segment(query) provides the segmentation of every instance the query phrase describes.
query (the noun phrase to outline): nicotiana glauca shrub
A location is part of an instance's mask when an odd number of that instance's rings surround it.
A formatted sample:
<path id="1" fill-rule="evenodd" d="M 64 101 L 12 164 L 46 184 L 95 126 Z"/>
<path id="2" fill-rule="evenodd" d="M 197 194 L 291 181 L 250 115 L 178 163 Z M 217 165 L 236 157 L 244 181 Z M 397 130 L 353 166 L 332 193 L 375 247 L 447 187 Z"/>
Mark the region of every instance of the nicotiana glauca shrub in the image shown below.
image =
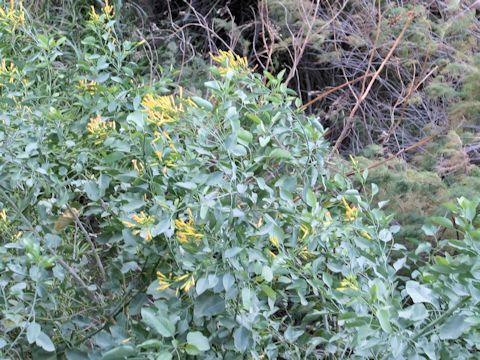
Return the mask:
<path id="1" fill-rule="evenodd" d="M 0 290 L 0 350 L 6 358 L 125 359 L 181 359 L 195 356 L 206 359 L 407 358 L 470 358 L 478 348 L 478 256 L 477 203 L 463 198 L 449 208 L 453 217 L 435 218 L 423 228 L 430 241 L 411 252 L 394 240 L 399 228 L 380 208 L 370 205 L 379 188 L 364 191 L 368 174 L 358 169 L 359 189 L 355 189 L 347 178 L 329 173 L 325 159 L 329 148 L 318 120 L 299 111 L 300 102 L 282 81 L 283 74 L 254 74 L 245 59 L 227 51 L 212 55 L 211 75 L 202 93 L 174 87 L 167 75 L 146 86 L 145 72 L 133 59 L 140 44 L 118 39 L 114 10 L 107 2 L 105 8 L 89 10 L 83 41 L 75 46 L 66 36 L 33 31 L 31 22 L 23 16 L 14 29 L 1 20 L 0 54 L 6 61 L 1 73 L 0 174 Z M 10 16 L 9 3 L 0 17 Z"/>

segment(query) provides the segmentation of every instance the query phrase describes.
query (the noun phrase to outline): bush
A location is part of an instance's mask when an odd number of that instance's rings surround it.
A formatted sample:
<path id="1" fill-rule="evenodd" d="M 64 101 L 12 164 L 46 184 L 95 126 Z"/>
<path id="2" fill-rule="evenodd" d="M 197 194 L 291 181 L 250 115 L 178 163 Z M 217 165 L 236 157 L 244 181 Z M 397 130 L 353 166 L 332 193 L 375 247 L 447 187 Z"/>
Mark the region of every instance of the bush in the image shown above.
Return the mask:
<path id="1" fill-rule="evenodd" d="M 107 4 L 100 10 L 91 9 L 82 42 L 77 46 L 66 37 L 40 30 L 35 31 L 19 6 L 2 15 L 0 55 L 7 60 L 1 77 L 2 111 L 0 129 L 0 186 L 2 242 L 0 246 L 1 290 L 0 348 L 5 357 L 46 359 L 56 356 L 71 359 L 164 359 L 198 357 L 211 359 L 258 358 L 397 358 L 418 356 L 465 357 L 478 350 L 478 232 L 474 226 L 477 203 L 462 198 L 451 210 L 456 217 L 455 225 L 447 218 L 433 219 L 438 225 L 453 230 L 461 240 L 444 240 L 434 250 L 422 243 L 413 254 L 393 239 L 400 228 L 346 179 L 328 172 L 324 160 L 328 149 L 321 124 L 298 111 L 300 102 L 282 81 L 282 74 L 253 74 L 245 59 L 225 51 L 212 57 L 216 63 L 201 95 L 174 86 L 167 76 L 151 83 L 134 59 L 140 44 L 118 39 L 112 8 Z M 440 227 L 433 225 L 423 227 L 429 237 L 441 235 Z M 367 178 L 358 174 L 363 187 Z M 371 197 L 379 190 L 372 184 Z"/>

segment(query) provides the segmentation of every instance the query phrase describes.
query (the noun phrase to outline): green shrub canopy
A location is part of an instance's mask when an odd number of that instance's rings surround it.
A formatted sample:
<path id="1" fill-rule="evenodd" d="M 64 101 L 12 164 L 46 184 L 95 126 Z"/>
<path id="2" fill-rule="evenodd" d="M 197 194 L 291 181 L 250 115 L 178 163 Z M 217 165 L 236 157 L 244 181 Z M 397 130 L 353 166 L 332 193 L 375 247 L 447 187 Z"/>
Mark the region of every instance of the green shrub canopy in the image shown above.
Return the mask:
<path id="1" fill-rule="evenodd" d="M 197 357 L 209 359 L 402 358 L 467 358 L 478 348 L 479 234 L 474 225 L 477 203 L 463 198 L 452 208 L 458 240 L 437 240 L 440 227 L 454 230 L 454 222 L 440 217 L 424 229 L 435 245 L 423 244 L 412 253 L 393 239 L 400 228 L 357 189 L 345 177 L 330 174 L 324 160 L 329 149 L 319 120 L 302 115 L 296 95 L 282 83 L 282 75 L 254 74 L 244 59 L 227 51 L 214 55 L 211 76 L 200 95 L 173 86 L 167 75 L 146 86 L 142 68 L 133 59 L 141 43 L 120 40 L 115 31 L 114 10 L 107 4 L 100 12 L 91 9 L 80 45 L 57 33 L 36 32 L 19 6 L 0 14 L 0 54 L 5 61 L 0 70 L 0 199 L 4 207 L 0 215 L 1 352 L 8 357 L 47 359 L 54 354 L 69 359 L 164 359 Z M 357 171 L 360 184 L 364 187 L 368 172 Z M 369 192 L 373 197 L 379 189 L 373 184 Z"/>

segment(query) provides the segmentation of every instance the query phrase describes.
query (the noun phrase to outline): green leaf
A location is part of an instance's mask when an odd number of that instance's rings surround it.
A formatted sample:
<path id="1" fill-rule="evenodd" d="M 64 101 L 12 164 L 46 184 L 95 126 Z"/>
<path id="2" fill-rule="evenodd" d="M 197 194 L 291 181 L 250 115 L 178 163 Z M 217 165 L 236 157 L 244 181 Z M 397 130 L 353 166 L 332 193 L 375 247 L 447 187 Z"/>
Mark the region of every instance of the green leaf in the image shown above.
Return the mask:
<path id="1" fill-rule="evenodd" d="M 240 141 L 243 145 L 247 145 L 251 143 L 253 139 L 253 134 L 248 131 L 241 128 L 238 131 L 238 135 L 239 143 Z"/>
<path id="2" fill-rule="evenodd" d="M 264 265 L 262 269 L 262 276 L 266 282 L 270 283 L 273 279 L 273 274 L 272 269 L 268 266 Z"/>
<path id="3" fill-rule="evenodd" d="M 100 191 L 98 186 L 97 183 L 93 181 L 90 181 L 86 183 L 84 187 L 88 198 L 93 201 L 98 201 L 100 198 Z"/>
<path id="4" fill-rule="evenodd" d="M 187 340 L 188 344 L 195 346 L 200 352 L 206 351 L 210 349 L 208 338 L 204 336 L 201 332 L 189 332 L 187 335 Z"/>
<path id="5" fill-rule="evenodd" d="M 171 353 L 164 351 L 160 353 L 159 352 L 158 358 L 157 356 L 156 360 L 172 360 L 173 357 L 172 357 Z"/>
<path id="6" fill-rule="evenodd" d="M 428 312 L 424 305 L 422 303 L 418 303 L 398 312 L 399 317 L 412 321 L 417 322 L 421 321 L 427 318 L 428 316 Z"/>
<path id="7" fill-rule="evenodd" d="M 407 293 L 412 299 L 414 303 L 424 303 L 424 302 L 433 304 L 435 300 L 432 291 L 427 287 L 415 281 L 407 281 L 406 285 L 406 289 Z"/>
<path id="8" fill-rule="evenodd" d="M 141 311 L 142 319 L 145 323 L 156 331 L 160 335 L 164 337 L 172 337 L 175 333 L 175 326 L 167 317 L 159 316 L 153 309 L 149 308 L 143 308 Z"/>
<path id="9" fill-rule="evenodd" d="M 306 192 L 306 204 L 313 208 L 316 208 L 317 204 L 317 198 L 315 194 L 311 188 L 308 188 Z"/>
<path id="10" fill-rule="evenodd" d="M 196 184 L 192 182 L 179 182 L 175 183 L 175 186 L 183 188 L 183 189 L 192 190 L 197 188 L 197 184 Z"/>
<path id="11" fill-rule="evenodd" d="M 245 352 L 247 349 L 249 345 L 251 336 L 251 332 L 249 330 L 242 326 L 242 327 L 237 328 L 234 333 L 234 344 L 236 349 L 240 352 Z"/>
<path id="12" fill-rule="evenodd" d="M 185 347 L 185 351 L 190 355 L 195 356 L 199 354 L 200 354 L 200 350 L 195 346 L 194 345 L 186 344 Z"/>
<path id="13" fill-rule="evenodd" d="M 453 228 L 453 224 L 452 221 L 447 218 L 443 217 L 431 217 L 430 219 L 434 224 L 442 226 L 446 228 Z"/>
<path id="14" fill-rule="evenodd" d="M 379 321 L 381 327 L 385 332 L 390 333 L 392 332 L 392 328 L 390 322 L 390 316 L 389 311 L 387 307 L 384 307 L 377 310 L 376 315 Z"/>
<path id="15" fill-rule="evenodd" d="M 163 345 L 164 344 L 160 341 L 155 339 L 151 339 L 145 341 L 139 345 L 138 344 L 137 348 L 146 349 L 160 349 Z"/>
<path id="16" fill-rule="evenodd" d="M 213 105 L 208 101 L 204 99 L 197 96 L 194 96 L 190 98 L 193 102 L 201 108 L 204 108 L 211 111 L 212 109 L 213 111 Z"/>
<path id="17" fill-rule="evenodd" d="M 439 335 L 440 339 L 445 340 L 453 340 L 458 338 L 465 332 L 470 329 L 471 325 L 465 322 L 466 316 L 462 315 L 454 315 L 446 321 L 444 325 L 439 329 Z"/>
<path id="18" fill-rule="evenodd" d="M 463 197 L 457 200 L 459 204 L 462 208 L 462 215 L 468 220 L 472 222 L 476 215 L 476 209 L 478 205 L 476 201 L 471 201 Z"/>
<path id="19" fill-rule="evenodd" d="M 209 285 L 208 281 L 206 277 L 202 277 L 198 279 L 195 285 L 195 289 L 197 294 L 200 295 L 206 291 L 208 288 L 209 290 Z"/>
<path id="20" fill-rule="evenodd" d="M 129 114 L 126 119 L 127 123 L 132 124 L 134 125 L 137 131 L 143 131 L 143 130 L 145 126 L 145 120 L 146 116 L 145 112 L 141 111 L 136 111 L 134 112 Z"/>
<path id="21" fill-rule="evenodd" d="M 136 355 L 136 351 L 135 348 L 129 345 L 122 345 L 117 347 L 106 352 L 101 359 L 102 360 L 119 360 L 128 358 L 128 357 Z"/>
<path id="22" fill-rule="evenodd" d="M 274 302 L 276 299 L 276 293 L 271 287 L 264 283 L 264 284 L 261 285 L 261 289 L 265 294 L 269 298 L 273 300 Z"/>
<path id="23" fill-rule="evenodd" d="M 40 325 L 34 322 L 33 322 L 29 324 L 27 328 L 27 339 L 29 344 L 33 344 L 36 340 L 38 336 L 39 336 L 41 332 L 41 328 Z"/>
<path id="24" fill-rule="evenodd" d="M 225 259 L 232 258 L 239 254 L 243 249 L 244 248 L 238 247 L 235 247 L 228 249 L 224 252 L 223 256 Z"/>
<path id="25" fill-rule="evenodd" d="M 379 234 L 379 239 L 383 241 L 384 242 L 388 242 L 392 240 L 393 238 L 392 234 L 389 230 L 385 229 L 382 229 Z"/>
<path id="26" fill-rule="evenodd" d="M 394 264 L 392 265 L 396 272 L 397 270 L 397 272 L 402 268 L 403 268 L 407 260 L 407 258 L 405 257 L 403 257 L 394 262 Z"/>
<path id="27" fill-rule="evenodd" d="M 293 344 L 300 336 L 304 334 L 304 330 L 300 329 L 295 329 L 294 327 L 290 326 L 288 326 L 288 327 L 284 334 L 285 340 Z"/>
<path id="28" fill-rule="evenodd" d="M 270 153 L 270 157 L 276 159 L 290 159 L 292 158 L 291 153 L 287 150 L 279 148 L 274 148 Z"/>
<path id="29" fill-rule="evenodd" d="M 213 295 L 206 293 L 204 293 L 196 299 L 194 307 L 194 315 L 197 317 L 212 316 L 217 315 L 225 311 L 225 300 L 221 297 L 217 295 Z"/>
<path id="30" fill-rule="evenodd" d="M 35 341 L 37 345 L 43 349 L 48 352 L 52 352 L 55 351 L 55 347 L 49 336 L 43 332 L 39 332 L 41 333 L 37 336 Z"/>
<path id="31" fill-rule="evenodd" d="M 71 350 L 67 350 L 66 352 L 66 356 L 67 360 L 89 360 L 89 358 L 88 354 L 79 350 L 75 349 Z"/>
<path id="32" fill-rule="evenodd" d="M 243 146 L 239 144 L 237 144 L 232 146 L 231 145 L 230 152 L 235 156 L 242 157 L 247 155 L 247 149 Z"/>
<path id="33" fill-rule="evenodd" d="M 235 277 L 230 273 L 228 273 L 223 276 L 223 280 L 222 280 L 225 291 L 227 291 L 233 286 L 235 282 Z"/>

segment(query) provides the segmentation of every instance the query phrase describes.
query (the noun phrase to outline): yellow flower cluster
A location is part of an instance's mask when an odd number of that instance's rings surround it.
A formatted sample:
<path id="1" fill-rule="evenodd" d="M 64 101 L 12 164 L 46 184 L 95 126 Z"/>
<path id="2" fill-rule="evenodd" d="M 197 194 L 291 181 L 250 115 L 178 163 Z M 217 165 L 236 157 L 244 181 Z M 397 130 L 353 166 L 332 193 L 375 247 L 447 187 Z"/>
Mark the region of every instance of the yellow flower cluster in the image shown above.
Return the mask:
<path id="1" fill-rule="evenodd" d="M 103 141 L 112 131 L 115 131 L 115 121 L 103 121 L 102 117 L 98 113 L 98 115 L 90 119 L 89 123 L 87 125 L 87 130 L 89 134 L 94 136 Z"/>
<path id="2" fill-rule="evenodd" d="M 365 238 L 369 240 L 372 240 L 372 238 L 367 231 L 361 231 L 360 234 Z"/>
<path id="3" fill-rule="evenodd" d="M 21 0 L 19 1 L 17 7 L 15 4 L 15 0 L 10 0 L 10 3 L 8 9 L 4 9 L 3 7 L 0 7 L 0 22 L 4 23 L 10 31 L 13 31 L 18 25 L 22 25 L 25 21 L 25 15 L 23 5 Z"/>
<path id="4" fill-rule="evenodd" d="M 235 54 L 231 51 L 226 51 L 220 50 L 217 55 L 210 54 L 212 60 L 220 65 L 218 68 L 221 75 L 224 75 L 230 72 L 235 71 L 243 71 L 248 70 L 248 62 L 246 58 Z"/>
<path id="5" fill-rule="evenodd" d="M 145 169 L 145 168 L 142 162 L 136 159 L 134 159 L 130 162 L 132 162 L 132 165 L 136 172 L 140 175 L 142 175 Z"/>
<path id="6" fill-rule="evenodd" d="M 298 256 L 305 260 L 307 260 L 311 257 L 314 257 L 314 253 L 313 255 L 308 249 L 307 246 L 302 246 L 304 247 L 301 247 L 298 253 Z"/>
<path id="7" fill-rule="evenodd" d="M 272 234 L 269 238 L 270 243 L 276 248 L 279 249 L 280 247 L 279 240 L 277 236 L 273 235 Z"/>
<path id="8" fill-rule="evenodd" d="M 324 224 L 327 226 L 331 224 L 333 220 L 330 212 L 328 210 L 325 214 L 326 221 L 325 219 Z"/>
<path id="9" fill-rule="evenodd" d="M 8 217 L 7 219 L 7 214 L 5 209 L 2 209 L 0 212 L 0 221 L 7 221 Z"/>
<path id="10" fill-rule="evenodd" d="M 142 105 L 143 105 L 148 116 L 149 121 L 159 126 L 170 123 L 174 122 L 177 114 L 183 112 L 183 107 L 181 103 L 177 105 L 175 99 L 172 95 L 166 96 L 159 96 L 151 94 L 147 94 L 142 101 Z"/>
<path id="11" fill-rule="evenodd" d="M 202 237 L 203 239 L 203 234 L 199 233 L 195 228 L 193 216 L 191 209 L 187 209 L 188 214 L 190 219 L 186 222 L 180 218 L 175 221 L 176 233 L 177 239 L 181 244 L 185 244 L 189 243 L 192 239 L 198 242 Z"/>
<path id="12" fill-rule="evenodd" d="M 114 7 L 109 4 L 109 0 L 105 0 L 105 4 L 102 8 L 102 13 L 100 14 L 97 13 L 94 6 L 91 6 L 89 15 L 90 17 L 90 21 L 97 23 L 101 21 L 103 21 L 103 19 L 109 20 L 113 18 L 114 14 Z"/>
<path id="13" fill-rule="evenodd" d="M 342 197 L 342 201 L 344 205 L 346 211 L 345 214 L 345 218 L 347 221 L 351 221 L 355 220 L 358 215 L 358 210 L 355 206 L 351 207 L 347 202 L 344 197 Z"/>
<path id="14" fill-rule="evenodd" d="M 270 235 L 272 236 L 269 236 L 269 241 L 271 245 L 273 245 L 278 252 L 280 248 L 280 245 L 278 237 L 274 235 Z M 271 250 L 266 248 L 266 252 L 273 258 L 277 256 L 278 255 Z"/>
<path id="15" fill-rule="evenodd" d="M 169 135 L 166 131 L 161 131 L 163 132 L 156 131 L 154 140 L 151 143 L 154 148 L 156 148 L 156 144 L 161 141 L 165 141 L 168 145 L 168 146 L 173 153 L 177 153 L 177 150 L 173 141 Z M 163 163 L 168 167 L 170 168 L 175 167 L 175 164 L 172 159 L 169 159 L 165 158 L 163 153 L 159 150 L 155 150 L 155 154 L 158 160 Z"/>
<path id="16" fill-rule="evenodd" d="M 158 132 L 159 131 L 155 132 L 155 138 L 152 142 L 152 144 L 154 144 L 161 140 L 162 138 L 166 140 L 170 149 L 174 152 L 177 152 L 177 150 L 169 134 L 166 131 Z"/>
<path id="17" fill-rule="evenodd" d="M 349 289 L 354 290 L 359 290 L 359 287 L 358 282 L 356 278 L 353 274 L 351 274 L 341 281 L 340 286 L 336 290 L 340 291 L 344 291 Z"/>
<path id="18" fill-rule="evenodd" d="M 98 89 L 98 85 L 96 81 L 92 81 L 88 82 L 87 80 L 80 80 L 78 85 L 77 86 L 78 89 L 85 93 L 87 93 L 91 95 L 95 94 Z"/>
<path id="19" fill-rule="evenodd" d="M 141 211 L 140 214 L 132 214 L 131 219 L 135 222 L 127 221 L 122 221 L 123 224 L 129 228 L 136 229 L 132 233 L 135 235 L 140 235 L 143 229 L 145 233 L 144 237 L 146 241 L 150 241 L 153 238 L 150 227 L 155 223 L 155 217 L 150 215 L 146 215 L 144 211 Z"/>
<path id="20" fill-rule="evenodd" d="M 115 129 L 115 121 L 103 121 L 101 114 L 91 118 L 87 125 L 87 129 L 89 136 L 91 136 L 96 140 L 93 142 L 97 145 L 103 142 Z"/>
<path id="21" fill-rule="evenodd" d="M 4 58 L 2 59 L 0 66 L 0 74 L 9 78 L 9 83 L 13 83 L 15 79 L 15 74 L 19 73 L 18 72 L 13 62 L 10 62 L 9 66 Z"/>
<path id="22" fill-rule="evenodd" d="M 184 291 L 186 294 L 195 284 L 195 279 L 193 273 L 189 273 L 171 278 L 168 277 L 158 270 L 157 275 L 160 287 L 156 290 L 162 291 L 170 287 L 174 283 L 184 282 L 181 286 L 177 288 L 177 296 L 180 290 Z"/>
<path id="23" fill-rule="evenodd" d="M 301 241 L 305 240 L 306 237 L 310 234 L 310 230 L 309 229 L 306 225 L 302 224 L 300 225 L 300 229 L 302 232 L 303 233 L 300 239 Z"/>

